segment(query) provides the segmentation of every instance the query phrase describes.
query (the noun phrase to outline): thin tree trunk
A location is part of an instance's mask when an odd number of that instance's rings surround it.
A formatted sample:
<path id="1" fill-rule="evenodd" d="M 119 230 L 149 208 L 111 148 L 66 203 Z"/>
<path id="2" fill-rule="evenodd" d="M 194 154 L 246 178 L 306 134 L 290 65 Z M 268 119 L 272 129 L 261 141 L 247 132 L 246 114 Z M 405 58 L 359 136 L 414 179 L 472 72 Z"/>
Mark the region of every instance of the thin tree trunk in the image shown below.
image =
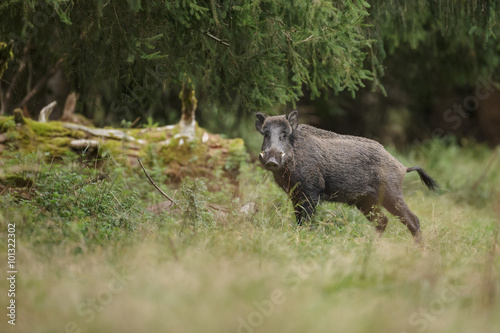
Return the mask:
<path id="1" fill-rule="evenodd" d="M 192 140 L 195 136 L 195 124 L 196 126 L 195 117 L 195 113 L 197 106 L 197 100 L 195 94 L 195 90 L 186 86 L 186 84 L 183 84 L 182 89 L 179 96 L 182 102 L 182 114 L 181 119 L 179 123 L 180 130 L 179 135 L 188 138 L 188 140 Z"/>

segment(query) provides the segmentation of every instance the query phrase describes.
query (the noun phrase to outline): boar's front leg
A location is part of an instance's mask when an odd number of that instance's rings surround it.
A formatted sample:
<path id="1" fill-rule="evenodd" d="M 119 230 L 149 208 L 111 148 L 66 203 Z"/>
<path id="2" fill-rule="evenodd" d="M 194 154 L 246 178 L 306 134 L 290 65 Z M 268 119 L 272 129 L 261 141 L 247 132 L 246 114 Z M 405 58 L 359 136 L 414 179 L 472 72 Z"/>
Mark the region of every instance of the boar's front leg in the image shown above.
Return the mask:
<path id="1" fill-rule="evenodd" d="M 315 210 L 319 200 L 319 195 L 314 195 L 304 196 L 303 194 L 301 199 L 293 199 L 292 201 L 294 206 L 296 219 L 298 225 L 302 225 L 306 222 L 310 221 L 315 212 Z"/>

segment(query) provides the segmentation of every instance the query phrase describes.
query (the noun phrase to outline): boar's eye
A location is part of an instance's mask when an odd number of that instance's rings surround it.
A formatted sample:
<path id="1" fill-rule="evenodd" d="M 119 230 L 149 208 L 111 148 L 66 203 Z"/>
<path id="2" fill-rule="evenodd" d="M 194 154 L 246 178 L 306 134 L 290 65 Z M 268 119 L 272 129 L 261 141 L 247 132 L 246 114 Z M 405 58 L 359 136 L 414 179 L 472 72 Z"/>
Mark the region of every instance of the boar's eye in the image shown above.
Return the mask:
<path id="1" fill-rule="evenodd" d="M 280 139 L 282 140 L 285 140 L 287 136 L 286 132 L 282 132 L 280 135 Z"/>

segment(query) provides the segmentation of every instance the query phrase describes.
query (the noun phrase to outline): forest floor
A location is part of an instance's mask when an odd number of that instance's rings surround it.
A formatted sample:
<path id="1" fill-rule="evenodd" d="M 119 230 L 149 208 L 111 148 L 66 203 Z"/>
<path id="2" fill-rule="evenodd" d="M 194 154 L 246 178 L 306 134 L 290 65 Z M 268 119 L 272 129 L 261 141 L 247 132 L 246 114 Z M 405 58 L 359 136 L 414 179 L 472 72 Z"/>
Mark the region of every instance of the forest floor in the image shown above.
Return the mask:
<path id="1" fill-rule="evenodd" d="M 435 141 L 416 146 L 403 153 L 391 152 L 407 166 L 420 165 L 442 185 L 437 194 L 427 190 L 415 174 L 407 174 L 404 185 L 405 198 L 410 208 L 420 218 L 424 241 L 423 249 L 415 246 L 409 231 L 392 216 L 384 236 L 377 239 L 372 225 L 354 208 L 338 204 L 324 204 L 317 212 L 315 229 L 295 226 L 292 206 L 285 194 L 272 182 L 272 176 L 255 163 L 242 162 L 239 174 L 229 185 L 224 177 L 209 179 L 184 179 L 181 185 L 171 186 L 160 164 L 149 164 L 149 173 L 160 187 L 176 200 L 178 205 L 158 214 L 144 208 L 166 201 L 150 184 L 141 169 L 120 166 L 111 158 L 99 163 L 76 163 L 70 156 L 57 163 L 42 162 L 36 154 L 20 155 L 15 162 L 22 167 L 38 165 L 32 172 L 33 182 L 21 192 L 4 192 L 0 199 L 0 276 L 1 332 L 401 332 L 500 332 L 500 248 L 499 244 L 500 214 L 500 156 L 489 148 L 474 143 L 461 148 L 454 143 Z M 15 300 L 15 326 L 9 324 L 8 307 Z M 15 235 L 15 257 L 8 257 L 9 241 Z M 12 285 L 11 275 L 15 275 L 13 296 Z M 250 202 L 248 211 L 240 208 Z"/>

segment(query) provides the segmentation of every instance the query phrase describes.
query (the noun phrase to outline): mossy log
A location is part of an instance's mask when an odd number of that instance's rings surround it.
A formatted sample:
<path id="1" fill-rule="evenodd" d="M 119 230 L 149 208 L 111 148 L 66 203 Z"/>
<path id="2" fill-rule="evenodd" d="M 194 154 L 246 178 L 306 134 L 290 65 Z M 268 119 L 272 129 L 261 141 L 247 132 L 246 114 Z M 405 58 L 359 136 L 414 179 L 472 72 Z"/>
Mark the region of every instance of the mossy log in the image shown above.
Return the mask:
<path id="1" fill-rule="evenodd" d="M 19 164 L 19 155 L 35 155 L 49 161 L 66 161 L 73 158 L 78 159 L 92 160 L 97 167 L 110 160 L 123 166 L 136 167 L 138 156 L 148 166 L 164 166 L 163 171 L 169 182 L 180 182 L 183 177 L 205 177 L 209 179 L 226 177 L 234 184 L 241 163 L 247 160 L 248 156 L 242 139 L 225 139 L 216 134 L 211 134 L 196 124 L 194 138 L 185 138 L 180 133 L 179 124 L 157 128 L 136 128 L 128 129 L 106 128 L 96 128 L 56 121 L 42 123 L 22 117 L 22 113 L 17 112 L 15 116 L 0 117 L 0 184 L 15 178 L 15 184 L 25 184 L 15 177 L 25 172 L 9 172 L 9 165 Z"/>

